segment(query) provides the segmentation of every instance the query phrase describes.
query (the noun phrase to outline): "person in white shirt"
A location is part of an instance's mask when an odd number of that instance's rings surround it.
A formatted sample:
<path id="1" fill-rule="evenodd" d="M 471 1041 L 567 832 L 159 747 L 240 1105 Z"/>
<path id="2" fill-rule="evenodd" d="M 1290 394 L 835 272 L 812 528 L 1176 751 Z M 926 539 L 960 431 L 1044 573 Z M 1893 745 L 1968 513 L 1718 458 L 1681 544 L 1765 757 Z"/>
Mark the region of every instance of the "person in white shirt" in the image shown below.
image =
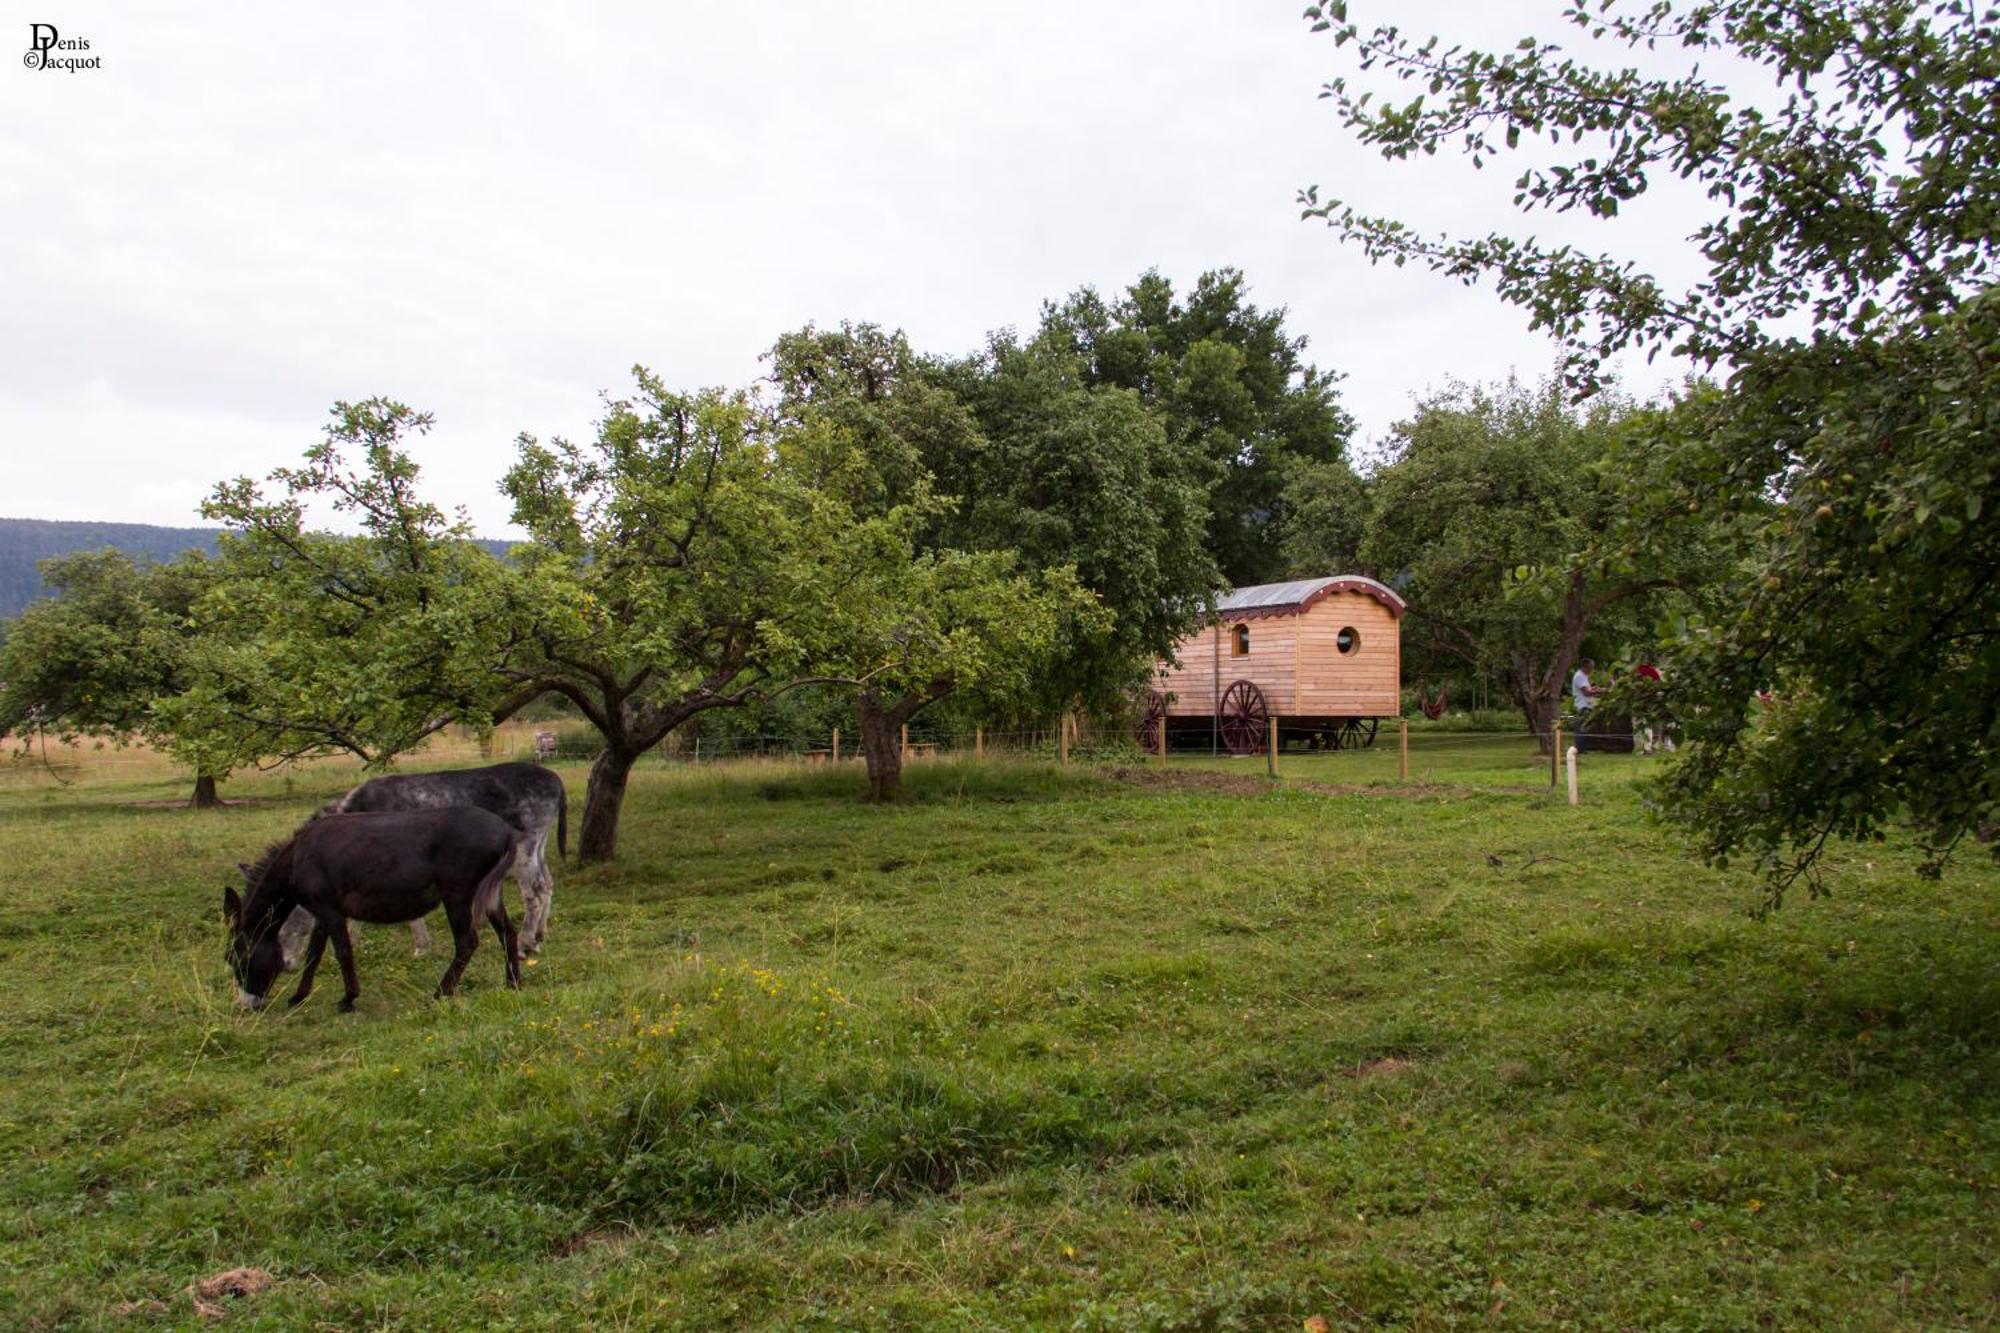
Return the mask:
<path id="1" fill-rule="evenodd" d="M 1588 712 L 1594 705 L 1595 699 L 1602 691 L 1592 684 L 1590 674 L 1595 668 L 1594 659 L 1583 658 L 1572 677 L 1570 687 L 1572 698 L 1572 706 L 1576 719 L 1575 747 L 1580 755 L 1587 749 Z"/>

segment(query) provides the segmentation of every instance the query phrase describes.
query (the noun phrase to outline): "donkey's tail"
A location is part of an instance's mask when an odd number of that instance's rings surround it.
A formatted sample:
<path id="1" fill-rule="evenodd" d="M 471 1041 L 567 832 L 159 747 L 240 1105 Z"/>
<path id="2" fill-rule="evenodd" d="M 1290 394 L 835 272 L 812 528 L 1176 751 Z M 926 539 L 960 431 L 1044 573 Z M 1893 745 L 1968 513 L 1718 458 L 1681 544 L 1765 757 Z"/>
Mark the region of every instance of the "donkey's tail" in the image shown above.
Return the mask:
<path id="1" fill-rule="evenodd" d="M 306 822 L 312 822 L 330 815 L 347 813 L 349 803 L 366 783 L 365 782 L 348 790 L 330 802 L 315 810 Z"/>
<path id="2" fill-rule="evenodd" d="M 566 832 L 566 814 L 567 800 L 566 787 L 558 778 L 558 813 L 557 836 L 559 857 L 567 857 Z"/>
<path id="3" fill-rule="evenodd" d="M 512 866 L 515 858 L 515 846 L 510 840 L 492 867 L 476 888 L 472 900 L 472 922 L 477 923 L 490 919 L 500 904 L 500 890 L 502 881 Z"/>

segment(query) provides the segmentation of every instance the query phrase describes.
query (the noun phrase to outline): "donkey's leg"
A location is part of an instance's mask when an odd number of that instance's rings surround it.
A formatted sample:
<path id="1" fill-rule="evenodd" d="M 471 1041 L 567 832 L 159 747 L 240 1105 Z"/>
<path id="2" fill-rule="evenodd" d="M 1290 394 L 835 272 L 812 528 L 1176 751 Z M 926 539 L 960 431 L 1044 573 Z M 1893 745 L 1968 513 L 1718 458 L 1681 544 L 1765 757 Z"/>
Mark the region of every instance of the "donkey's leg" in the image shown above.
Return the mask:
<path id="1" fill-rule="evenodd" d="M 306 999 L 312 988 L 317 969 L 322 959 L 329 937 L 325 927 L 315 921 L 303 960 L 303 969 L 298 986 L 288 1004 L 296 1006 Z"/>
<path id="2" fill-rule="evenodd" d="M 519 989 L 521 982 L 521 953 L 519 936 L 508 914 L 504 903 L 496 899 L 495 907 L 489 917 L 504 951 L 507 983 L 510 988 Z"/>
<path id="3" fill-rule="evenodd" d="M 546 831 L 537 849 L 536 866 L 539 873 L 538 912 L 534 940 L 537 950 L 546 939 L 552 908 L 554 877 L 547 856 L 547 849 L 550 838 Z"/>
<path id="4" fill-rule="evenodd" d="M 523 952 L 529 954 L 537 952 L 546 934 L 553 880 L 545 855 L 550 832 L 544 828 L 525 841 L 516 862 L 515 872 L 521 886 L 524 916 L 520 931 Z"/>
<path id="5" fill-rule="evenodd" d="M 426 923 L 421 917 L 409 923 L 413 956 L 421 956 L 428 952 L 431 941 Z"/>
<path id="6" fill-rule="evenodd" d="M 279 934 L 284 970 L 293 970 L 299 966 L 315 925 L 313 916 L 304 907 L 296 907 L 287 916 L 281 926 Z"/>
<path id="7" fill-rule="evenodd" d="M 345 918 L 336 916 L 331 922 L 321 917 L 319 930 L 328 934 L 342 971 L 344 992 L 338 1008 L 342 1012 L 352 1012 L 359 994 L 358 978 L 355 966 L 353 944 L 350 936 L 349 923 Z"/>
<path id="8" fill-rule="evenodd" d="M 445 998 L 452 995 L 477 945 L 476 925 L 472 920 L 470 904 L 465 898 L 446 898 L 444 907 L 455 941 L 454 956 L 440 982 L 437 992 L 437 998 Z"/>

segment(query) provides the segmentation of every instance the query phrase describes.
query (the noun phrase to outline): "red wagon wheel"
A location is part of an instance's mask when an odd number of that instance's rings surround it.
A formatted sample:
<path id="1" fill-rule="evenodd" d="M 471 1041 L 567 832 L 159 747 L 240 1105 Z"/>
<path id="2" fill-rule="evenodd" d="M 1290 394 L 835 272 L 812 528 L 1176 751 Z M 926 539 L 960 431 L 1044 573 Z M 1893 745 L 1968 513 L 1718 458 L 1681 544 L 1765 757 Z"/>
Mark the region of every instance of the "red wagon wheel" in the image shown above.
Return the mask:
<path id="1" fill-rule="evenodd" d="M 1165 694 L 1157 690 L 1150 690 L 1144 697 L 1139 719 L 1135 727 L 1135 737 L 1143 750 L 1156 755 L 1159 751 L 1159 724 L 1166 712 L 1167 702 Z"/>
<path id="2" fill-rule="evenodd" d="M 1259 688 L 1251 681 L 1239 679 L 1233 682 L 1225 689 L 1218 706 L 1218 716 L 1222 741 L 1232 754 L 1242 755 L 1255 753 L 1265 746 L 1270 715 L 1265 698 Z"/>

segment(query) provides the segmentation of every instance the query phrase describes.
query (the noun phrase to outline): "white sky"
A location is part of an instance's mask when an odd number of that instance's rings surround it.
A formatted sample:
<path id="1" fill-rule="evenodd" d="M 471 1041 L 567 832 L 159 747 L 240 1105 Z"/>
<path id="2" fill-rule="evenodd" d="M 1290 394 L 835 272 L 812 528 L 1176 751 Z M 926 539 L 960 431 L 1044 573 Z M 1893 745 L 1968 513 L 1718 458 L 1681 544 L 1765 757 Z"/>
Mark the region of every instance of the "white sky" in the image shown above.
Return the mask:
<path id="1" fill-rule="evenodd" d="M 438 429 L 417 448 L 433 500 L 467 507 L 484 534 L 509 532 L 496 486 L 518 432 L 587 434 L 602 390 L 623 391 L 636 360 L 680 386 L 748 383 L 772 340 L 807 321 L 900 325 L 924 351 L 967 352 L 998 326 L 1032 327 L 1041 303 L 1089 283 L 1111 294 L 1154 265 L 1183 287 L 1209 267 L 1243 268 L 1259 305 L 1286 305 L 1314 363 L 1340 372 L 1362 453 L 1427 387 L 1547 371 L 1552 349 L 1490 293 L 1415 270 L 1373 269 L 1320 224 L 1300 222 L 1294 195 L 1306 183 L 1434 230 L 1524 229 L 1507 205 L 1514 169 L 1475 172 L 1459 157 L 1390 165 L 1350 143 L 1317 89 L 1351 63 L 1298 17 L 1302 2 L 817 3 L 410 6 L 35 2 L 0 24 L 0 515 L 187 524 L 216 480 L 297 462 L 335 399 L 385 394 L 436 413 Z M 1560 32 L 1555 0 L 1355 2 L 1354 15 L 1493 44 Z M 1538 217 L 1532 231 L 1614 246 L 1664 275 L 1688 268 L 1686 202 L 1664 199 L 1614 225 Z M 102 70 L 34 73 L 22 65 L 31 19 L 89 40 Z M 1664 380 L 1665 366 L 1630 376 L 1641 394 Z"/>

